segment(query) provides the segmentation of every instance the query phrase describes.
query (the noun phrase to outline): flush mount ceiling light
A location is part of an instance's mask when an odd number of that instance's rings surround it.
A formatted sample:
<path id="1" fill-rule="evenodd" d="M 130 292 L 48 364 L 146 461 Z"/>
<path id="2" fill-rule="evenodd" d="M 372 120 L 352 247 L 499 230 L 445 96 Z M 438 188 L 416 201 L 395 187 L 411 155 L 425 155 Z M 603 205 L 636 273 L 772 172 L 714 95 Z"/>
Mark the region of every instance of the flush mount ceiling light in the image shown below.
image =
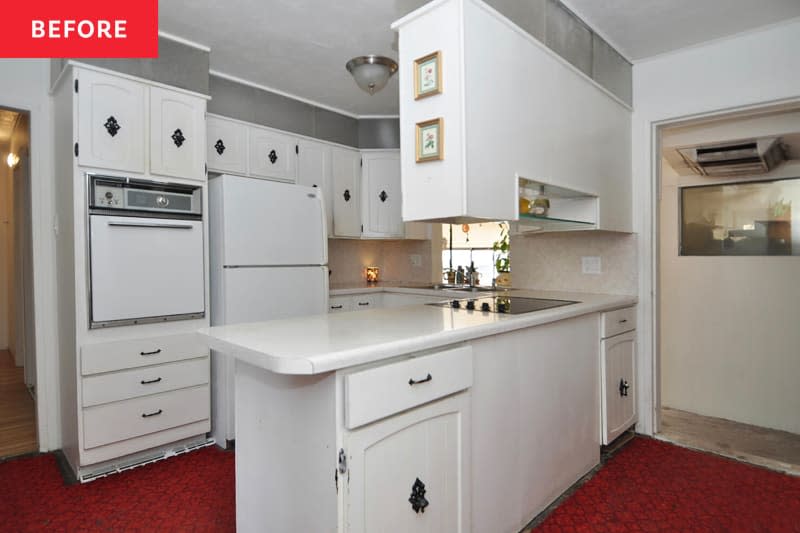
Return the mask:
<path id="1" fill-rule="evenodd" d="M 398 65 L 394 60 L 383 56 L 371 55 L 355 57 L 346 63 L 346 68 L 354 78 L 359 87 L 370 94 L 380 91 L 386 84 L 392 75 L 397 71 Z"/>

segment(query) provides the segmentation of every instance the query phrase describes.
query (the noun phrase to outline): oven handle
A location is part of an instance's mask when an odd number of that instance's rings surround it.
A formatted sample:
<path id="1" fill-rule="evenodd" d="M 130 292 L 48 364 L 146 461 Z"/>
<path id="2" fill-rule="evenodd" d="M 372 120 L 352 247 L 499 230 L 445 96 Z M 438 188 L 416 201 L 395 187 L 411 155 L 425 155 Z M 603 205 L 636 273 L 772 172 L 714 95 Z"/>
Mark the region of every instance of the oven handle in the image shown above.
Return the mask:
<path id="1" fill-rule="evenodd" d="M 109 221 L 106 223 L 110 226 L 127 227 L 161 228 L 178 229 L 192 229 L 194 226 L 190 224 L 166 223 L 138 222 L 127 222 Z"/>

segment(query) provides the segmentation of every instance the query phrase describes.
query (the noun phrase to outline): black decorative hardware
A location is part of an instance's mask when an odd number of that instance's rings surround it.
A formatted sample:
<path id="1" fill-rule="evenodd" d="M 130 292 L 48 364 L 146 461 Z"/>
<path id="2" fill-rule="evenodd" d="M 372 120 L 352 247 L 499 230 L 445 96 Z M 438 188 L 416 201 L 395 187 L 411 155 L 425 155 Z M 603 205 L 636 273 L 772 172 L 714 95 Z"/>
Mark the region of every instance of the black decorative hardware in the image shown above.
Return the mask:
<path id="1" fill-rule="evenodd" d="M 349 201 L 351 197 L 349 189 L 346 189 L 344 192 L 343 197 L 346 202 L 350 202 Z"/>
<path id="2" fill-rule="evenodd" d="M 77 158 L 79 155 L 79 143 L 75 142 L 77 143 L 74 143 L 74 153 Z"/>
<path id="3" fill-rule="evenodd" d="M 318 185 L 317 184 L 313 184 L 312 187 L 314 188 L 318 188 Z"/>
<path id="4" fill-rule="evenodd" d="M 619 393 L 621 397 L 626 397 L 628 396 L 628 392 L 629 386 L 628 382 L 623 379 L 620 379 L 619 388 Z"/>
<path id="5" fill-rule="evenodd" d="M 75 79 L 74 84 L 74 92 L 77 93 L 79 92 L 79 80 L 77 79 Z"/>
<path id="6" fill-rule="evenodd" d="M 181 147 L 184 142 L 186 139 L 181 130 L 182 129 L 176 129 L 172 135 L 171 138 L 172 138 L 174 143 L 177 147 Z"/>
<path id="7" fill-rule="evenodd" d="M 216 151 L 219 155 L 223 154 L 226 148 L 222 140 L 223 139 L 218 139 L 215 144 L 214 147 Z"/>
<path id="8" fill-rule="evenodd" d="M 121 128 L 121 126 L 112 114 L 107 120 L 104 125 L 110 135 L 113 137 L 116 135 Z"/>
<path id="9" fill-rule="evenodd" d="M 141 357 L 142 356 L 146 356 L 155 355 L 161 353 L 161 349 L 156 349 L 155 351 L 145 352 L 140 352 Z"/>
<path id="10" fill-rule="evenodd" d="M 424 513 L 425 509 L 429 504 L 429 502 L 425 497 L 426 490 L 425 489 L 425 484 L 417 477 L 412 487 L 411 495 L 408 500 L 411 504 L 413 510 L 417 513 Z"/>
<path id="11" fill-rule="evenodd" d="M 269 152 L 268 158 L 272 164 L 275 164 L 276 160 L 277 162 L 278 157 L 274 149 Z"/>
<path id="12" fill-rule="evenodd" d="M 358 302 L 358 305 L 361 306 L 366 306 L 370 305 L 369 302 Z"/>
<path id="13" fill-rule="evenodd" d="M 385 202 L 388 197 L 388 196 L 384 189 L 379 195 L 379 199 L 383 202 Z"/>
<path id="14" fill-rule="evenodd" d="M 300 155 L 299 154 L 299 145 L 296 145 L 296 154 Z"/>
<path id="15" fill-rule="evenodd" d="M 340 448 L 338 455 L 338 472 L 342 474 L 347 473 L 347 458 L 344 450 Z"/>
<path id="16" fill-rule="evenodd" d="M 618 323 L 623 324 L 627 322 L 627 319 L 623 319 L 618 321 L 620 322 Z"/>
<path id="17" fill-rule="evenodd" d="M 423 379 L 419 380 L 409 379 L 408 383 L 410 387 L 411 386 L 432 381 L 432 376 L 429 372 L 426 377 Z"/>
<path id="18" fill-rule="evenodd" d="M 163 378 L 159 377 L 158 378 L 150 380 L 141 380 L 140 384 L 141 383 L 143 385 L 157 383 L 163 380 L 161 379 Z"/>
<path id="19" fill-rule="evenodd" d="M 343 307 L 343 305 L 341 304 L 337 305 L 333 305 L 332 304 L 331 309 L 342 309 Z"/>
<path id="20" fill-rule="evenodd" d="M 141 415 L 144 419 L 145 418 L 156 416 L 162 414 L 163 410 L 162 409 L 158 409 L 160 410 L 150 413 L 144 413 Z"/>

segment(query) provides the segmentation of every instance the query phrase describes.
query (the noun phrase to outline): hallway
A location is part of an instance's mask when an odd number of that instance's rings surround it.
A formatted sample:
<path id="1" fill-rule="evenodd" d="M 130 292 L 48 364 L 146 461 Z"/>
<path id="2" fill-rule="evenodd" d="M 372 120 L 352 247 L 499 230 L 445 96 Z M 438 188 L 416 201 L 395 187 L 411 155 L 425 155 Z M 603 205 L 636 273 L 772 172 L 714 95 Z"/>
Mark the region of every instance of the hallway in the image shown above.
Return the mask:
<path id="1" fill-rule="evenodd" d="M 38 451 L 36 431 L 34 400 L 24 384 L 23 368 L 15 366 L 13 357 L 9 351 L 0 349 L 0 460 L 9 457 Z"/>

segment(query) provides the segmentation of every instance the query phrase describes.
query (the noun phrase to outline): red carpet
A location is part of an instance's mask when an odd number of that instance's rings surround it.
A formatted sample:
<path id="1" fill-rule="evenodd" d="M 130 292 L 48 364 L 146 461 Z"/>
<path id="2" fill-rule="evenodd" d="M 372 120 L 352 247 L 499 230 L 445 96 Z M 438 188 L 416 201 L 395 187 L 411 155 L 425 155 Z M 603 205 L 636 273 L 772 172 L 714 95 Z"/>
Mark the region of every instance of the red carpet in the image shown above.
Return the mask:
<path id="1" fill-rule="evenodd" d="M 0 464 L 0 530 L 4 532 L 131 531 L 154 532 L 171 531 L 222 532 L 235 530 L 234 478 L 234 454 L 209 447 L 81 485 L 65 486 L 53 455 L 49 454 L 12 460 Z"/>
<path id="2" fill-rule="evenodd" d="M 800 479 L 703 453 L 689 450 L 651 439 L 637 438 L 612 459 L 593 477 L 561 505 L 536 529 L 535 533 L 568 532 L 758 532 L 781 533 L 800 532 Z"/>

